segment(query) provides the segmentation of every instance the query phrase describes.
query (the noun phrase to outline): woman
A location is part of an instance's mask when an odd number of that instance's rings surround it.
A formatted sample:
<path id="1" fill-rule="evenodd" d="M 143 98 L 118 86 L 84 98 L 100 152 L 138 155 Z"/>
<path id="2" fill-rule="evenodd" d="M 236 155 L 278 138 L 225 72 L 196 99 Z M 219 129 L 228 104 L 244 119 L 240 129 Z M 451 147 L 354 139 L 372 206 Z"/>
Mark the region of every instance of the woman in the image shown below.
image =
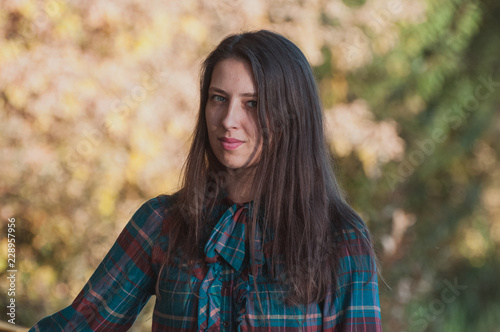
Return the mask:
<path id="1" fill-rule="evenodd" d="M 361 219 L 344 200 L 335 179 L 324 137 L 321 105 L 310 66 L 301 51 L 283 36 L 265 30 L 230 36 L 222 41 L 204 62 L 202 70 L 199 114 L 191 148 L 185 165 L 182 189 L 174 195 L 157 197 L 146 202 L 135 214 L 120 235 L 116 242 L 71 306 L 40 321 L 32 331 L 77 330 L 128 330 L 151 295 L 156 295 L 153 323 L 153 331 L 243 331 L 298 330 L 317 331 L 381 331 L 380 313 L 375 258 L 368 230 Z"/>

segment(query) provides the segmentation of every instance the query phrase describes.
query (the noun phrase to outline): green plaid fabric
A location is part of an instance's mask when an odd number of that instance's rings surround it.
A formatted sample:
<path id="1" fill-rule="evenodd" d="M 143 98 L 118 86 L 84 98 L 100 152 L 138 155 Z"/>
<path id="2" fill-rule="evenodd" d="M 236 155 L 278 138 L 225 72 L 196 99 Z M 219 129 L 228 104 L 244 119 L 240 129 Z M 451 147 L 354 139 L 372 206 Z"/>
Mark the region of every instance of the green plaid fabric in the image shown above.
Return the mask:
<path id="1" fill-rule="evenodd" d="M 263 253 L 264 244 L 260 229 L 257 228 L 254 260 L 249 259 L 249 248 L 245 241 L 246 221 L 251 207 L 247 204 L 235 204 L 226 197 L 221 197 L 211 215 L 213 227 L 204 246 L 205 262 L 188 271 L 186 265 L 178 261 L 160 274 L 160 268 L 168 242 L 168 227 L 163 227 L 165 213 L 173 203 L 175 196 L 160 196 L 146 202 L 132 217 L 111 249 L 71 305 L 37 323 L 30 331 L 127 331 L 141 310 L 155 291 L 156 281 L 160 278 L 159 295 L 156 299 L 152 324 L 152 331 L 382 331 L 381 326 L 377 279 L 372 258 L 368 256 L 351 257 L 349 247 L 363 245 L 352 230 L 343 230 L 349 241 L 348 246 L 342 248 L 343 258 L 339 273 L 339 285 L 336 290 L 330 290 L 324 302 L 300 306 L 288 306 L 283 301 L 285 294 L 282 285 L 269 279 L 266 267 L 269 260 Z M 360 269 L 356 262 L 366 263 L 371 269 Z M 253 276 L 251 266 L 254 262 L 257 274 Z"/>

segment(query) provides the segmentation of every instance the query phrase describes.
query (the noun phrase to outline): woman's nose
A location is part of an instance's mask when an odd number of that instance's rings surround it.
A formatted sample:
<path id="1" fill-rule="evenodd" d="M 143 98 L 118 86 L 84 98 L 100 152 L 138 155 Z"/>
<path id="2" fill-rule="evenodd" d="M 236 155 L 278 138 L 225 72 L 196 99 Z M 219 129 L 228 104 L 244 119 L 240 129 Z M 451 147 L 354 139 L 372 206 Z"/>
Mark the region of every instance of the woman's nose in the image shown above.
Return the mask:
<path id="1" fill-rule="evenodd" d="M 230 101 L 227 105 L 225 112 L 222 119 L 221 123 L 224 128 L 228 130 L 231 129 L 238 128 L 241 112 L 242 111 L 240 103 L 236 100 L 230 100 Z"/>

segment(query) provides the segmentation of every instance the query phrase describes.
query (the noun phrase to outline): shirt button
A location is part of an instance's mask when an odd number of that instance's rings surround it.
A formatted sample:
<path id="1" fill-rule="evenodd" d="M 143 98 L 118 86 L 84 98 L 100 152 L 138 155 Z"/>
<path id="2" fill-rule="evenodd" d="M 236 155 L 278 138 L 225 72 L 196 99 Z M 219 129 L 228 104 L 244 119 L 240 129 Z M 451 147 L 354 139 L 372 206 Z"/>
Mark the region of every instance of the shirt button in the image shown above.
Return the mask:
<path id="1" fill-rule="evenodd" d="M 228 326 L 229 328 L 229 322 L 228 321 L 224 321 L 223 323 L 223 327 L 227 328 Z"/>

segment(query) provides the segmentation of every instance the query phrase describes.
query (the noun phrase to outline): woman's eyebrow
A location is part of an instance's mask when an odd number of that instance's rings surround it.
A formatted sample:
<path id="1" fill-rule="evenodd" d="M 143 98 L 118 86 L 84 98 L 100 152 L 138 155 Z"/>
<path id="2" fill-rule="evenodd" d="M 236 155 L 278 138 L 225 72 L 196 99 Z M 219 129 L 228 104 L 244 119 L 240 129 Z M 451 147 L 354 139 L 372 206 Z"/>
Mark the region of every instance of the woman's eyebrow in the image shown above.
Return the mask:
<path id="1" fill-rule="evenodd" d="M 209 91 L 216 92 L 227 95 L 228 93 L 222 89 L 215 87 L 209 87 Z M 253 92 L 248 92 L 246 93 L 239 94 L 242 96 L 247 97 L 257 97 L 257 93 Z"/>

